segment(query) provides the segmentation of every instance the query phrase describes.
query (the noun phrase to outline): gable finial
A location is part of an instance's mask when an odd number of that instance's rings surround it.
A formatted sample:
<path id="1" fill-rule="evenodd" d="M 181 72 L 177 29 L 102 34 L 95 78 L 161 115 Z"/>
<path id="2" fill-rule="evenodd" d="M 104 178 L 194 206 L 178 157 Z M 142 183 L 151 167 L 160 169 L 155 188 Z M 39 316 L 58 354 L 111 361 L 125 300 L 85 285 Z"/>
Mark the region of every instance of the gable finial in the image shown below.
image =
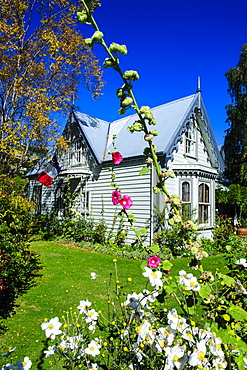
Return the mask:
<path id="1" fill-rule="evenodd" d="M 197 93 L 200 93 L 201 91 L 201 85 L 200 76 L 198 76 L 197 87 Z"/>

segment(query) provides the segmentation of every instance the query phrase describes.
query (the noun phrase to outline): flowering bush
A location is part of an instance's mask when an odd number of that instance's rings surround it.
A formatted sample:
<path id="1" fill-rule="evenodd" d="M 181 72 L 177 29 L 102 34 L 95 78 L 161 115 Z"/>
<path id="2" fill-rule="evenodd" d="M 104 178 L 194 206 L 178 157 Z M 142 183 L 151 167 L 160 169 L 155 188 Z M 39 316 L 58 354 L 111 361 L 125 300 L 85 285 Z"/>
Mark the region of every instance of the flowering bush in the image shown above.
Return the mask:
<path id="1" fill-rule="evenodd" d="M 246 291 L 241 284 L 229 276 L 218 272 L 214 273 L 201 270 L 200 276 L 196 277 L 192 272 L 180 271 L 178 277 L 173 278 L 167 275 L 172 269 L 172 264 L 168 261 L 162 261 L 155 255 L 149 258 L 142 274 L 147 278 L 147 287 L 140 293 L 126 291 L 126 284 L 121 283 L 117 271 L 117 261 L 113 260 L 115 264 L 116 278 L 114 285 L 108 284 L 108 310 L 107 314 L 95 310 L 88 298 L 80 301 L 76 312 L 69 311 L 60 320 L 56 317 L 50 320 L 45 320 L 41 326 L 45 333 L 47 340 L 47 347 L 44 352 L 44 357 L 57 356 L 64 360 L 60 365 L 70 369 L 76 368 L 89 369 L 156 369 L 160 368 L 168 370 L 177 369 L 240 369 L 246 364 L 247 346 L 241 337 L 241 326 L 247 319 L 247 312 L 239 306 L 235 306 L 229 299 L 229 293 L 232 289 L 239 294 L 245 295 Z M 246 259 L 240 259 L 236 261 L 236 266 L 247 266 Z M 93 272 L 90 278 L 95 280 L 102 277 Z"/>

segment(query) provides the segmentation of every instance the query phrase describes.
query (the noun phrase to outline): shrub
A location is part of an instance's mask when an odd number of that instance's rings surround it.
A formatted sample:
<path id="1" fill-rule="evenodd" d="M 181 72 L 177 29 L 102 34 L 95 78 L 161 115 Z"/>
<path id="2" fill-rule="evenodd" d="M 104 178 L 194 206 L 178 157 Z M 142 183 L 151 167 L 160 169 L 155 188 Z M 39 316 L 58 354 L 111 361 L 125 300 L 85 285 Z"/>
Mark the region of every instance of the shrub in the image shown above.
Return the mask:
<path id="1" fill-rule="evenodd" d="M 40 268 L 37 255 L 29 251 L 28 241 L 31 229 L 31 215 L 30 211 L 34 210 L 34 205 L 27 200 L 22 194 L 25 183 L 22 179 L 18 178 L 12 179 L 5 175 L 0 175 L 0 196 L 1 200 L 0 205 L 0 318 L 7 318 L 14 309 L 16 298 L 30 287 L 33 283 L 35 275 Z"/>

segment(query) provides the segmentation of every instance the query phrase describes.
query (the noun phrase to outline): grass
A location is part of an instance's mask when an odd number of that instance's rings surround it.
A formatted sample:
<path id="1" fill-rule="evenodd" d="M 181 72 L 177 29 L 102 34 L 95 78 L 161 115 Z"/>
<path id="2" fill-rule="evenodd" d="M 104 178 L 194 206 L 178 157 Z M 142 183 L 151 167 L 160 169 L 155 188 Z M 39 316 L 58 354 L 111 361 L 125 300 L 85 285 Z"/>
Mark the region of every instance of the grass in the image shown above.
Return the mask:
<path id="1" fill-rule="evenodd" d="M 92 302 L 95 309 L 105 311 L 107 298 L 107 282 L 111 278 L 113 288 L 115 284 L 115 269 L 114 256 L 99 253 L 82 249 L 72 245 L 65 245 L 54 242 L 35 241 L 30 248 L 39 254 L 43 268 L 35 286 L 19 299 L 16 314 L 7 320 L 7 331 L 0 338 L 0 354 L 7 352 L 10 346 L 17 348 L 10 359 L 0 358 L 0 367 L 11 361 L 23 360 L 24 356 L 29 356 L 33 363 L 32 369 L 37 369 L 37 362 L 43 347 L 42 342 L 45 337 L 40 325 L 45 317 L 49 319 L 56 316 L 61 317 L 63 312 L 76 309 L 81 299 L 88 299 Z M 142 291 L 147 281 L 142 275 L 141 265 L 142 261 L 117 257 L 117 267 L 119 280 L 121 285 L 129 285 L 127 291 L 133 291 L 138 292 Z M 218 267 L 221 271 L 224 266 L 224 258 L 214 256 L 205 259 L 205 269 L 214 270 Z M 173 261 L 173 265 L 171 276 L 174 277 L 178 275 L 178 271 L 182 269 L 188 270 L 188 259 L 178 259 Z M 95 272 L 104 278 L 95 280 L 90 280 L 90 272 Z M 131 282 L 127 282 L 129 277 L 133 278 Z"/>

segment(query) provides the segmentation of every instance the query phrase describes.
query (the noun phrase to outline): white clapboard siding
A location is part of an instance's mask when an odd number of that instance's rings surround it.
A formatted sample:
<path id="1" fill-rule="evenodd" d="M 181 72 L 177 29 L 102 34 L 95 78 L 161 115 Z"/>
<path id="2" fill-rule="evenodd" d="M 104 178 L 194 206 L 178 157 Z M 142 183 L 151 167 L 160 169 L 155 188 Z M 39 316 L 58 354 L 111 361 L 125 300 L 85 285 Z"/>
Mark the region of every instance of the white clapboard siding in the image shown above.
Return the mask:
<path id="1" fill-rule="evenodd" d="M 150 181 L 151 177 L 151 172 L 142 176 L 139 175 L 140 170 L 144 164 L 136 163 L 128 163 L 126 167 L 124 163 L 113 168 L 116 175 L 115 181 L 121 190 L 121 194 L 130 196 L 133 202 L 132 207 L 126 211 L 132 213 L 135 217 L 136 221 L 133 225 L 139 228 L 147 226 L 147 223 L 150 223 L 151 207 L 151 185 Z M 96 222 L 102 219 L 102 215 L 108 226 L 111 228 L 114 214 L 120 212 L 122 208 L 120 204 L 116 206 L 112 204 L 112 192 L 115 188 L 110 187 L 111 179 L 111 174 L 108 166 L 102 167 L 102 169 L 96 182 L 92 179 L 87 182 L 87 191 L 89 192 L 90 200 L 90 212 Z M 130 226 L 127 222 L 125 226 Z"/>

